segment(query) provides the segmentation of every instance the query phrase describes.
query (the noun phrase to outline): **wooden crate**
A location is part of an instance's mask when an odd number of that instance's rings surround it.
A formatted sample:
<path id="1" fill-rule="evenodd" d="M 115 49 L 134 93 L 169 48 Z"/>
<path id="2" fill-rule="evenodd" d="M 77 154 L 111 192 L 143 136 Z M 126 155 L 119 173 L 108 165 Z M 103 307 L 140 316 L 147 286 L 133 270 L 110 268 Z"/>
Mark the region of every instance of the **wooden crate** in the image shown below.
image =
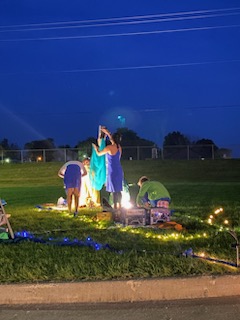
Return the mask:
<path id="1" fill-rule="evenodd" d="M 104 212 L 101 212 L 97 213 L 97 221 L 112 221 L 113 218 L 112 213 L 113 212 L 102 211 Z"/>
<path id="2" fill-rule="evenodd" d="M 129 209 L 122 209 L 122 223 L 126 226 L 130 225 L 134 225 L 145 226 L 146 224 L 146 210 L 143 208 L 133 208 Z"/>

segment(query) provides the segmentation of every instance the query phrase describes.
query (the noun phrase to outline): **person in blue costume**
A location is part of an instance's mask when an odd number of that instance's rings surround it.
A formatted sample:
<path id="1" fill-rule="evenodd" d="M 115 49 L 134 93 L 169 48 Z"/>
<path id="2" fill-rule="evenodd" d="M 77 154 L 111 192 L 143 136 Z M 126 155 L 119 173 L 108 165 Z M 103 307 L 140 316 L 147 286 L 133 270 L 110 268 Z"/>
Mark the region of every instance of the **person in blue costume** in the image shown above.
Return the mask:
<path id="1" fill-rule="evenodd" d="M 70 213 L 72 208 L 72 202 L 74 196 L 75 204 L 75 208 L 74 215 L 75 217 L 78 213 L 79 199 L 80 193 L 81 181 L 82 177 L 86 175 L 88 173 L 87 172 L 83 164 L 79 161 L 68 161 L 61 167 L 58 173 L 58 176 L 64 179 L 64 185 L 66 189 L 67 195 L 67 199 L 68 209 Z"/>
<path id="2" fill-rule="evenodd" d="M 124 177 L 122 168 L 120 160 L 122 153 L 122 149 L 120 144 L 121 140 L 121 135 L 118 133 L 111 134 L 105 127 L 102 127 L 101 131 L 109 138 L 110 144 L 105 147 L 102 151 L 96 144 L 93 144 L 93 147 L 98 157 L 106 156 L 107 171 L 106 184 L 106 192 L 112 193 L 114 209 L 119 209 L 121 206 L 121 193 L 123 189 L 123 183 Z"/>

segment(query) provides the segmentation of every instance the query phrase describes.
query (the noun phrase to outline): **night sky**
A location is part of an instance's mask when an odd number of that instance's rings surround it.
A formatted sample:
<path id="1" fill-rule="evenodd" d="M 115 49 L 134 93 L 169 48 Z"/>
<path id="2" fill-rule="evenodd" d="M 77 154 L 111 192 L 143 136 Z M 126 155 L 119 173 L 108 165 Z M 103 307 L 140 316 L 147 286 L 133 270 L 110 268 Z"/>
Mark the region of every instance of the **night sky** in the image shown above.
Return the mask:
<path id="1" fill-rule="evenodd" d="M 222 0 L 141 0 L 102 1 L 80 0 L 0 0 L 0 100 L 1 120 L 0 139 L 6 138 L 22 147 L 27 142 L 49 138 L 53 138 L 56 146 L 68 144 L 73 147 L 79 142 L 97 134 L 98 124 L 107 125 L 112 132 L 123 125 L 137 133 L 140 137 L 154 141 L 157 145 L 161 146 L 164 138 L 169 132 L 179 131 L 193 141 L 204 138 L 213 140 L 217 146 L 233 149 L 235 156 L 240 156 L 240 0 Z M 118 115 L 122 116 L 123 121 L 119 121 Z"/>

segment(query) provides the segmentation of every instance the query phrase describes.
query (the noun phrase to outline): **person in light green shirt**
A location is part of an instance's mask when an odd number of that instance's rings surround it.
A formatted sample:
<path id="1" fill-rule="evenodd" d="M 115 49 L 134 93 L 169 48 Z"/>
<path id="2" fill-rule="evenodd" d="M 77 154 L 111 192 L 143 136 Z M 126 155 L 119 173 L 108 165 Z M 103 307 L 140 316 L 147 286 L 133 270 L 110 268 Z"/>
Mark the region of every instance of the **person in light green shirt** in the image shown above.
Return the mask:
<path id="1" fill-rule="evenodd" d="M 138 184 L 140 188 L 136 199 L 136 203 L 138 207 L 168 207 L 168 206 L 171 201 L 171 197 L 168 191 L 163 184 L 157 181 L 151 181 L 148 177 L 144 176 L 143 176 L 139 179 Z"/>

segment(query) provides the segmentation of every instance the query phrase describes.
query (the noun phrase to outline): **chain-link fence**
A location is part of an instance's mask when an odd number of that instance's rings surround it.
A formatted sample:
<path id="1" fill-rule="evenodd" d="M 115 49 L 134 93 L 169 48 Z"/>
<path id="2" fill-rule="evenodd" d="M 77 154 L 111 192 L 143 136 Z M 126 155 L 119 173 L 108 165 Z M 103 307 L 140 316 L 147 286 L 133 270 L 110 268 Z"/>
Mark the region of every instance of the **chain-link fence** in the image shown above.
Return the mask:
<path id="1" fill-rule="evenodd" d="M 230 148 L 217 148 L 213 145 L 179 145 L 175 146 L 165 146 L 162 148 L 158 148 L 154 146 L 132 146 L 122 147 L 123 151 L 122 156 L 122 160 L 135 160 L 158 159 L 166 160 L 169 159 L 180 160 L 203 159 L 220 159 L 235 158 L 240 156 L 233 156 L 232 149 Z M 44 162 L 65 162 L 71 160 L 82 160 L 83 158 L 91 156 L 91 147 L 88 148 L 85 147 L 81 148 L 69 148 L 47 149 L 11 150 L 0 150 L 0 160 L 2 164 L 5 163 Z M 240 150 L 240 146 L 234 146 L 234 150 Z"/>

